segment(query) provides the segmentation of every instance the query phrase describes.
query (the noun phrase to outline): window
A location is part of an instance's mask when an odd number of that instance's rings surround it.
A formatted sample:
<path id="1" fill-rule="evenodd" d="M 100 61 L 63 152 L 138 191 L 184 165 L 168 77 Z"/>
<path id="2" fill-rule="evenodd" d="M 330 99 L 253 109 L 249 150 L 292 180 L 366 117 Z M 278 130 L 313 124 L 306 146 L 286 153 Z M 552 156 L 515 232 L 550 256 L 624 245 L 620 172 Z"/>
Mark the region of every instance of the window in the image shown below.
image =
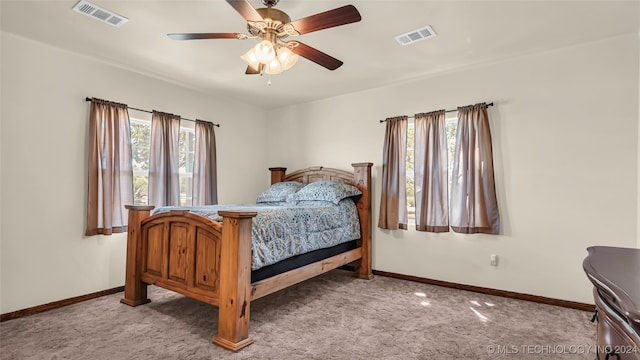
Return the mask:
<path id="1" fill-rule="evenodd" d="M 131 134 L 132 164 L 133 174 L 134 196 L 134 205 L 148 205 L 148 187 L 149 165 L 150 137 L 150 120 L 143 120 L 131 118 L 130 121 Z"/>
<path id="2" fill-rule="evenodd" d="M 415 189 L 414 152 L 415 154 L 414 140 L 415 128 L 413 120 L 409 120 L 407 129 L 406 156 L 406 192 L 407 216 L 410 224 L 415 224 Z"/>
<path id="3" fill-rule="evenodd" d="M 433 232 L 437 233 L 452 230 L 459 233 L 471 234 L 480 233 L 499 234 L 499 218 L 494 180 L 491 137 L 486 102 L 457 108 L 457 116 L 447 118 L 445 110 L 416 114 L 411 130 L 407 116 L 388 118 L 385 133 L 383 157 L 382 186 L 378 227 L 391 230 L 407 229 L 408 212 L 412 214 L 417 231 Z M 422 136 L 423 119 L 426 136 Z"/>
<path id="4" fill-rule="evenodd" d="M 179 170 L 180 192 L 180 205 L 183 206 L 192 205 L 193 187 L 193 170 L 195 151 L 195 123 L 190 121 L 186 122 L 181 120 L 179 139 Z"/>
<path id="5" fill-rule="evenodd" d="M 446 117 L 446 133 L 448 154 L 448 178 L 449 190 L 450 192 L 452 181 L 452 177 L 454 161 L 454 157 L 456 141 L 457 125 L 457 114 L 458 113 L 454 112 Z"/>
<path id="6" fill-rule="evenodd" d="M 149 161 L 150 144 L 151 122 L 150 118 L 143 120 L 141 115 L 139 118 L 130 118 L 132 150 L 133 183 L 134 187 L 134 205 L 148 205 L 148 197 Z M 181 121 L 179 139 L 179 164 L 180 198 L 180 206 L 192 205 L 193 164 L 195 151 L 195 123 L 187 121 Z"/>
<path id="7" fill-rule="evenodd" d="M 415 192 L 414 151 L 414 134 L 415 132 L 414 121 L 410 119 L 408 125 L 407 133 L 406 166 L 406 186 L 407 212 L 409 223 L 415 223 Z M 451 189 L 451 184 L 457 126 L 457 117 L 456 112 L 447 113 L 446 122 L 446 131 L 448 155 L 448 175 L 449 189 Z"/>

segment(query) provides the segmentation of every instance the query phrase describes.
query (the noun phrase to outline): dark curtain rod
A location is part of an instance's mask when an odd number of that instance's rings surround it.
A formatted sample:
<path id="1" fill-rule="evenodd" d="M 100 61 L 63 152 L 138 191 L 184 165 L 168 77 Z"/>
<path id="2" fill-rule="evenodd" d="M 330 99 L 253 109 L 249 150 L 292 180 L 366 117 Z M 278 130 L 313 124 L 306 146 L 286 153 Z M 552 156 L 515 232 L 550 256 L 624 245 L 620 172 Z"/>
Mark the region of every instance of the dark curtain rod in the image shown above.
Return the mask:
<path id="1" fill-rule="evenodd" d="M 456 109 L 451 109 L 449 110 L 445 110 L 446 113 L 452 112 L 456 112 L 458 110 Z M 487 107 L 493 106 L 494 105 L 493 102 L 491 103 L 486 104 Z M 383 123 L 387 121 L 386 119 L 384 120 L 380 120 L 380 123 Z M 408 116 L 408 118 L 413 118 L 416 116 Z"/>
<path id="2" fill-rule="evenodd" d="M 131 107 L 127 105 L 128 108 L 131 109 L 148 113 L 154 113 L 151 111 L 142 109 Z M 195 122 L 195 120 L 180 117 L 182 118 L 179 119 L 184 120 Z M 86 97 L 85 101 L 91 101 L 93 100 L 89 97 Z M 217 124 L 213 123 L 214 126 L 219 127 L 220 127 L 220 124 Z"/>

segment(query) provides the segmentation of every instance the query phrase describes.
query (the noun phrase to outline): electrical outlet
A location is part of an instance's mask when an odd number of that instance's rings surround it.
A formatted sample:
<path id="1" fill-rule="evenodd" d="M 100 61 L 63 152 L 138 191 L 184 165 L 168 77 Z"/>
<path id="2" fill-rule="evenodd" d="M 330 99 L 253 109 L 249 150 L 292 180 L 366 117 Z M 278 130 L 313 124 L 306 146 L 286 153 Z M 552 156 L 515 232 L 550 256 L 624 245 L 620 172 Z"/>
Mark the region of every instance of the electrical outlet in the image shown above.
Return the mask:
<path id="1" fill-rule="evenodd" d="M 498 256 L 495 254 L 491 254 L 490 257 L 490 265 L 493 266 L 497 266 L 498 264 Z"/>

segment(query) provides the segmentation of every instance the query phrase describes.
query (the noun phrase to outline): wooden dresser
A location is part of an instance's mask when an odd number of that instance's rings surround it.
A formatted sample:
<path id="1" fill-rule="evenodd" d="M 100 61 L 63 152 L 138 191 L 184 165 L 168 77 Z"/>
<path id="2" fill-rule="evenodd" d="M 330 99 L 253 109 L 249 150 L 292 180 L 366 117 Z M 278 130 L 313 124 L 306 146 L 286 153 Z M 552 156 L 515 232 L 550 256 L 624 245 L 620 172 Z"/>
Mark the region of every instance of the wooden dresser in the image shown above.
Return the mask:
<path id="1" fill-rule="evenodd" d="M 616 360 L 640 360 L 640 249 L 596 246 L 587 248 L 589 254 L 583 262 L 583 267 L 589 279 L 594 285 L 594 297 L 596 308 L 594 319 L 597 319 L 597 359 Z"/>

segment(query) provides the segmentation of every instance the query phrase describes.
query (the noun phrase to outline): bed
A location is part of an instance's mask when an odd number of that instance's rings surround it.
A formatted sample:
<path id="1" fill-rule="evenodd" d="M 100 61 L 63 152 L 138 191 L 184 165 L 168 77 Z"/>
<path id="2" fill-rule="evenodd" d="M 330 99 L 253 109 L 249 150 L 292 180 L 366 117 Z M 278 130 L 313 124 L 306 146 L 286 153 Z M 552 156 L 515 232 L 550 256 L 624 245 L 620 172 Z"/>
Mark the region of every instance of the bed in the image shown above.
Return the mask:
<path id="1" fill-rule="evenodd" d="M 221 207 L 211 216 L 184 208 L 155 209 L 151 206 L 127 206 L 129 213 L 124 297 L 120 301 L 133 307 L 150 302 L 147 296 L 147 285 L 155 285 L 219 307 L 218 331 L 212 342 L 228 350 L 236 351 L 253 343 L 249 333 L 250 305 L 252 301 L 295 284 L 345 265 L 353 265 L 355 275 L 362 279 L 372 279 L 371 214 L 371 163 L 354 163 L 352 172 L 332 168 L 314 167 L 299 170 L 286 174 L 286 168 L 269 168 L 271 175 L 271 184 L 298 182 L 304 184 L 334 182 L 353 186 L 360 192 L 348 198 L 354 205 L 359 225 L 359 238 L 348 241 L 341 241 L 336 245 L 329 244 L 302 254 L 287 255 L 286 259 L 277 262 L 256 260 L 254 248 L 256 239 L 252 234 L 259 230 L 254 224 L 254 218 L 263 216 L 260 208 L 250 207 Z M 322 237 L 330 242 L 332 236 L 325 232 Z"/>

